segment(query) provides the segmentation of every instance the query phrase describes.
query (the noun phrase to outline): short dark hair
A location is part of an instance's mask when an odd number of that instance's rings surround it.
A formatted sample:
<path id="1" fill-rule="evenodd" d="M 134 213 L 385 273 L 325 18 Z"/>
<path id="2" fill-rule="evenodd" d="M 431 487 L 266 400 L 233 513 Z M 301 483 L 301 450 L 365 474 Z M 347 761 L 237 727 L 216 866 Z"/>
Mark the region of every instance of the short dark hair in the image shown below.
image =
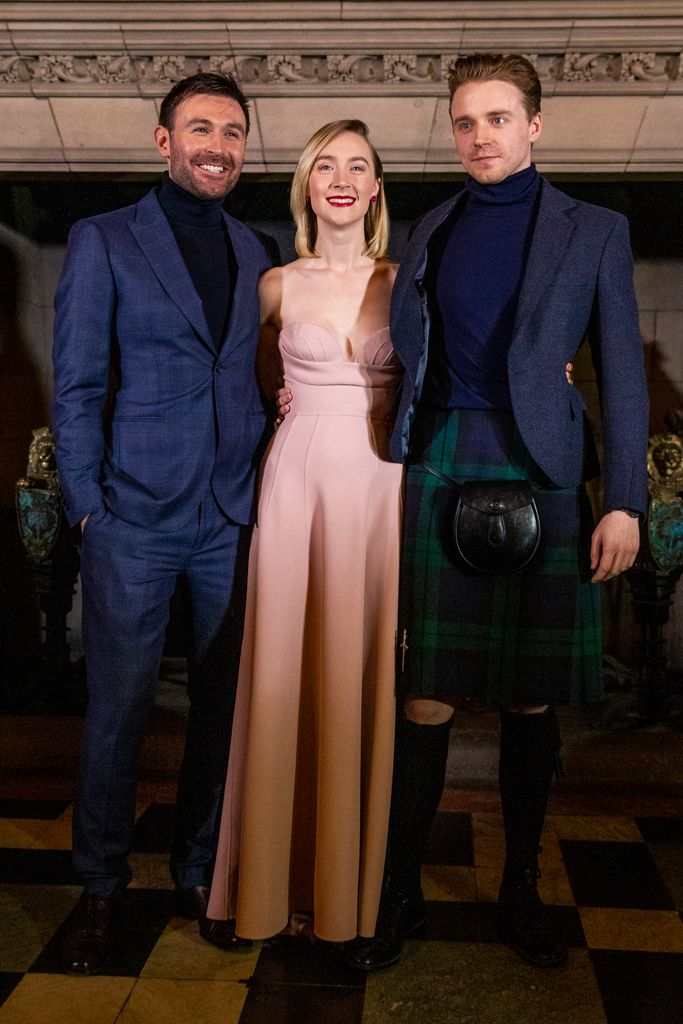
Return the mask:
<path id="1" fill-rule="evenodd" d="M 201 72 L 185 78 L 177 82 L 163 99 L 160 110 L 159 123 L 170 131 L 173 126 L 175 112 L 179 105 L 187 98 L 193 95 L 204 94 L 224 96 L 234 99 L 239 105 L 244 113 L 247 135 L 250 127 L 250 118 L 248 101 L 233 78 L 229 75 L 207 72 Z"/>
<path id="2" fill-rule="evenodd" d="M 451 101 L 456 90 L 464 84 L 475 81 L 504 81 L 517 86 L 522 94 L 523 102 L 528 115 L 529 121 L 540 112 L 542 88 L 536 71 L 528 59 L 518 54 L 507 55 L 484 53 L 477 53 L 456 59 L 449 74 L 448 81 Z"/>

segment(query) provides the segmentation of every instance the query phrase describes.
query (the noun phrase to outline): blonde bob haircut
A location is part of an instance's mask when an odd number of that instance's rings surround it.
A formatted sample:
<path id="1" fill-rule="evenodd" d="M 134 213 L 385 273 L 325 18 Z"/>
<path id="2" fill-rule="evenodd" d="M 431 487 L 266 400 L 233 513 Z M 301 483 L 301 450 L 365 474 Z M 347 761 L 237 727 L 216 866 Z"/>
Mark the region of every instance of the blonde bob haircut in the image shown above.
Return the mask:
<path id="1" fill-rule="evenodd" d="M 354 119 L 343 119 L 326 124 L 316 131 L 304 148 L 295 171 L 290 192 L 290 208 L 296 226 L 295 247 L 299 257 L 313 257 L 318 255 L 315 249 L 317 234 L 316 216 L 307 202 L 309 178 L 318 156 L 335 138 L 344 133 L 351 132 L 363 138 L 370 149 L 374 166 L 374 177 L 380 181 L 376 202 L 370 204 L 364 220 L 365 240 L 363 254 L 371 258 L 381 258 L 387 255 L 389 236 L 389 225 L 386 201 L 383 188 L 383 172 L 381 159 L 370 141 L 368 127 L 364 122 Z"/>

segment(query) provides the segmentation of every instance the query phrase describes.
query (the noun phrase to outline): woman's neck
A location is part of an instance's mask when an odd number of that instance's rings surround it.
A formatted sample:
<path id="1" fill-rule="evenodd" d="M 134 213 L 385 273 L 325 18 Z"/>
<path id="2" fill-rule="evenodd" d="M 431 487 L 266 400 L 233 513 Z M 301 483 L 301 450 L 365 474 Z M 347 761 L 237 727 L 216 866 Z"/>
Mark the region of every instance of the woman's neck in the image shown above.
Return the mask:
<path id="1" fill-rule="evenodd" d="M 318 227 L 318 234 L 315 247 L 318 254 L 319 266 L 323 269 L 328 269 L 338 273 L 342 273 L 371 266 L 375 261 L 362 253 L 365 246 L 364 226 L 362 222 L 345 226 L 335 227 L 319 222 Z"/>

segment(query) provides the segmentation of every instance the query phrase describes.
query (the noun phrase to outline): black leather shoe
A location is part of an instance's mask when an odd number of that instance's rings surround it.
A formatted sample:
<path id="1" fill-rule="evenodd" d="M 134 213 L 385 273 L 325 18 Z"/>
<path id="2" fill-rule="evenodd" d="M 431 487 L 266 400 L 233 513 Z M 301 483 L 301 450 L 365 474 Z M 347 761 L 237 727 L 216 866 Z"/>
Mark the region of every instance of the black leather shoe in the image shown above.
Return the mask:
<path id="1" fill-rule="evenodd" d="M 235 919 L 227 920 L 210 919 L 207 915 L 209 890 L 207 886 L 199 885 L 186 889 L 176 888 L 175 893 L 176 910 L 179 915 L 191 920 L 197 920 L 200 934 L 206 941 L 224 950 L 237 951 L 247 949 L 253 945 L 251 940 L 241 938 L 235 935 Z"/>
<path id="2" fill-rule="evenodd" d="M 523 959 L 537 967 L 556 967 L 566 962 L 568 954 L 567 945 L 552 927 L 536 887 L 537 870 L 527 869 L 516 884 L 504 883 L 500 890 L 498 905 L 499 929 L 501 940 L 509 944 Z"/>
<path id="3" fill-rule="evenodd" d="M 112 944 L 115 899 L 111 897 L 102 897 L 84 892 L 66 924 L 60 947 L 60 960 L 62 968 L 68 975 L 93 975 L 99 973 Z"/>
<path id="4" fill-rule="evenodd" d="M 359 937 L 347 947 L 345 959 L 348 966 L 354 969 L 369 972 L 390 966 L 399 960 L 405 940 L 416 932 L 424 925 L 426 917 L 426 907 L 421 891 L 408 894 L 389 890 L 383 895 L 379 911 L 375 935 L 372 939 Z"/>

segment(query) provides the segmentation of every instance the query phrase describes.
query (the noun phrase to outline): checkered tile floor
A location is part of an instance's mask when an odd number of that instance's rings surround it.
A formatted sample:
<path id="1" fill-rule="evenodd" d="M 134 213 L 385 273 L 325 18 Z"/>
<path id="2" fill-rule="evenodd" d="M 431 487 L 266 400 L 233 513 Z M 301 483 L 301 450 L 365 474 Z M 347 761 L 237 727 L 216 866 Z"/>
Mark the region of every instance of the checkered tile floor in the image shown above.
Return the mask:
<path id="1" fill-rule="evenodd" d="M 553 971 L 534 970 L 497 942 L 495 901 L 503 853 L 503 837 L 497 799 L 492 793 L 446 792 L 431 840 L 423 882 L 430 909 L 424 937 L 408 943 L 400 965 L 365 979 L 345 970 L 334 947 L 292 944 L 256 945 L 252 951 L 227 955 L 200 940 L 194 924 L 175 917 L 166 863 L 173 811 L 170 785 L 143 785 L 132 864 L 135 876 L 118 921 L 118 945 L 102 976 L 82 979 L 60 975 L 56 955 L 62 925 L 79 895 L 69 858 L 71 808 L 68 785 L 53 782 L 14 788 L 15 795 L 0 804 L 0 1024 L 182 1024 L 355 1024 L 492 1022 L 584 1024 L 679 1024 L 683 1002 L 683 827 L 680 800 L 553 798 L 543 840 L 541 892 L 572 945 L 568 966 Z"/>

